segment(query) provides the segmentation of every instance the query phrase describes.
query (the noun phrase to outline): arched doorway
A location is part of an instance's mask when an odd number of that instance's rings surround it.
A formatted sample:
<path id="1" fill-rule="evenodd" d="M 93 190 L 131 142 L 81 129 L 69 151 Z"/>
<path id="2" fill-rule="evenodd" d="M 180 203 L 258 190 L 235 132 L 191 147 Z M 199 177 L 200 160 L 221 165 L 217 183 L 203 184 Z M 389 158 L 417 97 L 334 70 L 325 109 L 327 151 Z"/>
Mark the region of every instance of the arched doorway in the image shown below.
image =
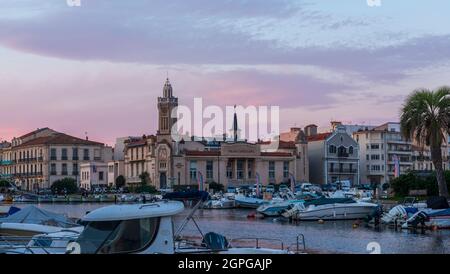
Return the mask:
<path id="1" fill-rule="evenodd" d="M 160 175 L 160 189 L 166 189 L 167 187 L 167 179 L 166 172 L 161 172 Z"/>

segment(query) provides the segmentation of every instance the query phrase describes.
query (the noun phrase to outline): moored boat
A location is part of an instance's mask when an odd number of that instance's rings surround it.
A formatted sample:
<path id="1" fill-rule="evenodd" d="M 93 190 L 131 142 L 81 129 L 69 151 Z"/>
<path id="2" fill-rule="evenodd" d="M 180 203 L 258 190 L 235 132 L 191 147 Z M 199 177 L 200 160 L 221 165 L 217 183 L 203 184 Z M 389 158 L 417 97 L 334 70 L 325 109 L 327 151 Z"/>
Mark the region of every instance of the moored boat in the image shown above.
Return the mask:
<path id="1" fill-rule="evenodd" d="M 379 205 L 373 203 L 359 202 L 352 199 L 344 198 L 321 198 L 319 199 L 303 203 L 298 203 L 285 211 L 282 215 L 285 217 L 297 220 L 342 220 L 363 219 L 370 215 Z"/>
<path id="2" fill-rule="evenodd" d="M 68 218 L 60 214 L 58 214 L 33 206 L 28 206 L 13 214 L 7 217 L 0 219 L 0 235 L 15 236 L 32 236 L 37 234 L 57 232 L 67 228 L 76 229 L 81 226 Z"/>
<path id="3" fill-rule="evenodd" d="M 194 215 L 196 211 L 207 199 L 208 194 L 204 191 L 195 193 L 173 193 L 163 196 L 165 200 L 146 204 L 130 204 L 112 205 L 93 210 L 82 218 L 82 222 L 86 225 L 84 230 L 77 239 L 75 243 L 68 246 L 69 253 L 90 253 L 101 254 L 130 253 L 153 254 L 157 253 L 168 254 L 208 253 L 257 254 L 292 253 L 288 250 L 272 248 L 231 246 L 226 238 L 216 233 L 199 233 L 203 236 L 201 244 L 194 244 L 190 241 L 183 239 L 181 233 L 186 225 L 190 220 L 194 221 Z M 188 197 L 194 197 L 199 200 L 177 230 L 174 230 L 173 217 L 184 211 L 184 203 L 171 199 L 193 199 Z M 99 229 L 103 232 L 98 234 Z"/>
<path id="4" fill-rule="evenodd" d="M 234 201 L 235 199 L 235 203 L 236 207 L 245 208 L 251 208 L 255 209 L 264 204 L 270 203 L 269 202 L 263 199 L 253 197 L 249 197 L 242 195 L 236 195 Z"/>

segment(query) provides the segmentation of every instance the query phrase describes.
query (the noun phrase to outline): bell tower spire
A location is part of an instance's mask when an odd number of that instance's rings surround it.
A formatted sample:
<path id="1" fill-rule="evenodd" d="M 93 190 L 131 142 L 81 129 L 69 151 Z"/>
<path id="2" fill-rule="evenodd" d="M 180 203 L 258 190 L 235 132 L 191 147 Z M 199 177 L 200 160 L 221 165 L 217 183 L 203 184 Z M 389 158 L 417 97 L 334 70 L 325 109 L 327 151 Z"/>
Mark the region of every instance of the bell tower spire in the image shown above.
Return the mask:
<path id="1" fill-rule="evenodd" d="M 168 77 L 167 76 L 165 83 L 163 87 L 163 96 L 158 98 L 158 117 L 159 115 L 158 124 L 158 135 L 166 135 L 170 136 L 172 127 L 176 122 L 176 117 L 172 117 L 172 110 L 178 106 L 178 98 L 173 96 L 173 89 Z"/>

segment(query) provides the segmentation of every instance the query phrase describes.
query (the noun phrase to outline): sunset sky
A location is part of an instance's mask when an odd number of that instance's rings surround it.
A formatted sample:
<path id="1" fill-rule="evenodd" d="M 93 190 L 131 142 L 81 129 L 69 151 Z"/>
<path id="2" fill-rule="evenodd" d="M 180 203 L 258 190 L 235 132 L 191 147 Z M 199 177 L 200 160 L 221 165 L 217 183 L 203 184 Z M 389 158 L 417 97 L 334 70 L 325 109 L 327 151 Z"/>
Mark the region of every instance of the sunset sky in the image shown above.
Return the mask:
<path id="1" fill-rule="evenodd" d="M 398 120 L 399 110 L 406 95 L 416 88 L 425 87 L 433 89 L 450 83 L 450 1 L 381 0 L 381 7 L 369 7 L 366 0 L 319 1 L 259 0 L 212 1 L 208 0 L 132 0 L 81 0 L 81 7 L 69 7 L 64 0 L 1 0 L 0 5 L 0 96 L 0 142 L 41 127 L 47 127 L 81 137 L 87 132 L 91 139 L 113 144 L 115 137 L 155 133 L 157 124 L 156 97 L 161 95 L 167 72 L 181 104 L 191 105 L 194 97 L 203 97 L 204 104 L 229 105 L 280 105 L 282 129 L 314 123 L 324 128 L 333 120 L 354 123 L 375 124 Z"/>

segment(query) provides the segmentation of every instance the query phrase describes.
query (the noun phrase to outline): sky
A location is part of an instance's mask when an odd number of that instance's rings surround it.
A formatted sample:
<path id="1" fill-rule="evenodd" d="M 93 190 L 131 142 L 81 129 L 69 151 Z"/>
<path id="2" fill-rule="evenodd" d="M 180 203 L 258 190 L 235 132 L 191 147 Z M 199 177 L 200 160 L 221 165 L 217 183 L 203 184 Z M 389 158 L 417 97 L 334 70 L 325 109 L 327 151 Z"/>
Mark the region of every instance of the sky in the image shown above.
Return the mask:
<path id="1" fill-rule="evenodd" d="M 180 104 L 191 105 L 194 97 L 202 97 L 204 105 L 279 105 L 281 130 L 313 123 L 325 129 L 331 120 L 339 120 L 345 123 L 375 125 L 390 121 L 397 121 L 403 101 L 410 92 L 418 88 L 434 89 L 450 83 L 450 0 L 381 0 L 379 6 L 369 6 L 366 0 L 319 1 L 273 0 L 174 0 L 170 1 L 156 0 L 80 0 L 80 6 L 69 6 L 65 0 L 2 0 L 0 7 L 0 141 L 7 140 L 38 128 L 47 127 L 81 137 L 87 132 L 89 139 L 113 144 L 116 137 L 156 133 L 157 124 L 156 98 L 161 95 L 167 73 Z"/>

